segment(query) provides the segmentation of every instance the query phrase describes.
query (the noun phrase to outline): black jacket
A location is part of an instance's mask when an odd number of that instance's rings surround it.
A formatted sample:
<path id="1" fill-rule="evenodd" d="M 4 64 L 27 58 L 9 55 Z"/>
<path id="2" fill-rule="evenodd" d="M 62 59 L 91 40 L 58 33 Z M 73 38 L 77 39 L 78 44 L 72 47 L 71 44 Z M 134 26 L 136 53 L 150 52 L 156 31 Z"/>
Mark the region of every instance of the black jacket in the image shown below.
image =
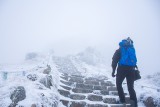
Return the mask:
<path id="1" fill-rule="evenodd" d="M 121 56 L 120 51 L 120 49 L 117 49 L 112 58 L 112 67 L 114 73 L 116 69 L 116 68 Z"/>

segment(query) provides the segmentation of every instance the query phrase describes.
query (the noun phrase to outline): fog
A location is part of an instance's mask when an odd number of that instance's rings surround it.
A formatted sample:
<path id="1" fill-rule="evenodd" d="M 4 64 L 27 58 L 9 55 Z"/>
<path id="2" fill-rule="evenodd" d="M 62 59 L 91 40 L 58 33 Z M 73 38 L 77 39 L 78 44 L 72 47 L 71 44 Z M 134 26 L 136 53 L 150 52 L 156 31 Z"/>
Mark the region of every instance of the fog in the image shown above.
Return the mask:
<path id="1" fill-rule="evenodd" d="M 56 55 L 63 56 L 69 54 L 75 54 L 83 50 L 87 47 L 93 47 L 99 50 L 102 54 L 106 56 L 106 59 L 110 64 L 112 56 L 114 52 L 118 47 L 118 43 L 123 39 L 129 36 L 133 39 L 135 46 L 137 54 L 138 60 L 138 64 L 140 68 L 143 72 L 149 73 L 156 72 L 160 71 L 159 64 L 160 58 L 160 16 L 160 4 L 159 0 L 93 0 L 0 0 L 0 63 L 16 63 L 24 59 L 26 53 L 31 52 L 43 52 L 48 50 L 53 49 Z"/>

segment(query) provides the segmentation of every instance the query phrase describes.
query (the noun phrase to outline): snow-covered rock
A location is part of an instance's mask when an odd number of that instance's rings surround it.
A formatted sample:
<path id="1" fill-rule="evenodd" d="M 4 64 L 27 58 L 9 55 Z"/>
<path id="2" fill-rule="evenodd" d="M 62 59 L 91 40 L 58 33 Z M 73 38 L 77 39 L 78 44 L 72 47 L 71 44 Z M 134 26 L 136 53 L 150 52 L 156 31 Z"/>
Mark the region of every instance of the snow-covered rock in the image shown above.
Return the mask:
<path id="1" fill-rule="evenodd" d="M 24 87 L 23 86 L 20 86 L 16 87 L 16 88 L 12 94 L 11 92 L 10 100 L 11 98 L 12 102 L 10 105 L 10 107 L 15 107 L 19 101 L 21 101 L 25 99 L 26 97 L 26 92 Z"/>

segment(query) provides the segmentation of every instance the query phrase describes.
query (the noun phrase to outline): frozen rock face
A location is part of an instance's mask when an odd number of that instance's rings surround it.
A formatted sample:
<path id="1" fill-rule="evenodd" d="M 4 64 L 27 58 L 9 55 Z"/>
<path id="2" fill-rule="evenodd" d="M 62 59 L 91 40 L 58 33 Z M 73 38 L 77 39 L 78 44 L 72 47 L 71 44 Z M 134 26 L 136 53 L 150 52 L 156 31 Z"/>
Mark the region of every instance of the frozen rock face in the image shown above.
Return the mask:
<path id="1" fill-rule="evenodd" d="M 42 72 L 45 74 L 49 74 L 51 72 L 51 68 L 50 65 L 47 65 L 47 68 Z"/>
<path id="2" fill-rule="evenodd" d="M 50 75 L 46 75 L 46 77 L 41 79 L 40 82 L 41 83 L 46 87 L 49 88 L 52 86 L 52 76 Z"/>
<path id="3" fill-rule="evenodd" d="M 18 86 L 11 95 L 10 98 L 12 101 L 12 102 L 9 107 L 15 107 L 19 101 L 21 101 L 25 99 L 26 97 L 26 92 L 24 87 L 22 86 Z"/>

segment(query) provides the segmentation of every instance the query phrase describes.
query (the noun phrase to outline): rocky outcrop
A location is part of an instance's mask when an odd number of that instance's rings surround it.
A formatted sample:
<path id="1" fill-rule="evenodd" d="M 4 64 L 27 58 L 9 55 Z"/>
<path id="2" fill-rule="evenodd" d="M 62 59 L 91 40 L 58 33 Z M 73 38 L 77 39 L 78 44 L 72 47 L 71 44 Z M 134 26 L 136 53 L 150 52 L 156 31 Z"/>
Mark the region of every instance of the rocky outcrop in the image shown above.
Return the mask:
<path id="1" fill-rule="evenodd" d="M 24 87 L 22 86 L 18 86 L 13 92 L 10 97 L 10 98 L 12 101 L 12 102 L 9 107 L 16 107 L 17 103 L 20 101 L 24 100 L 26 97 L 26 92 Z"/>
<path id="2" fill-rule="evenodd" d="M 50 75 L 46 75 L 45 77 L 40 80 L 40 84 L 41 82 L 45 87 L 50 88 L 51 88 L 52 85 L 53 87 L 52 82 L 52 76 Z"/>
<path id="3" fill-rule="evenodd" d="M 47 68 L 42 72 L 45 74 L 49 74 L 51 72 L 51 68 L 50 65 L 47 65 Z"/>

